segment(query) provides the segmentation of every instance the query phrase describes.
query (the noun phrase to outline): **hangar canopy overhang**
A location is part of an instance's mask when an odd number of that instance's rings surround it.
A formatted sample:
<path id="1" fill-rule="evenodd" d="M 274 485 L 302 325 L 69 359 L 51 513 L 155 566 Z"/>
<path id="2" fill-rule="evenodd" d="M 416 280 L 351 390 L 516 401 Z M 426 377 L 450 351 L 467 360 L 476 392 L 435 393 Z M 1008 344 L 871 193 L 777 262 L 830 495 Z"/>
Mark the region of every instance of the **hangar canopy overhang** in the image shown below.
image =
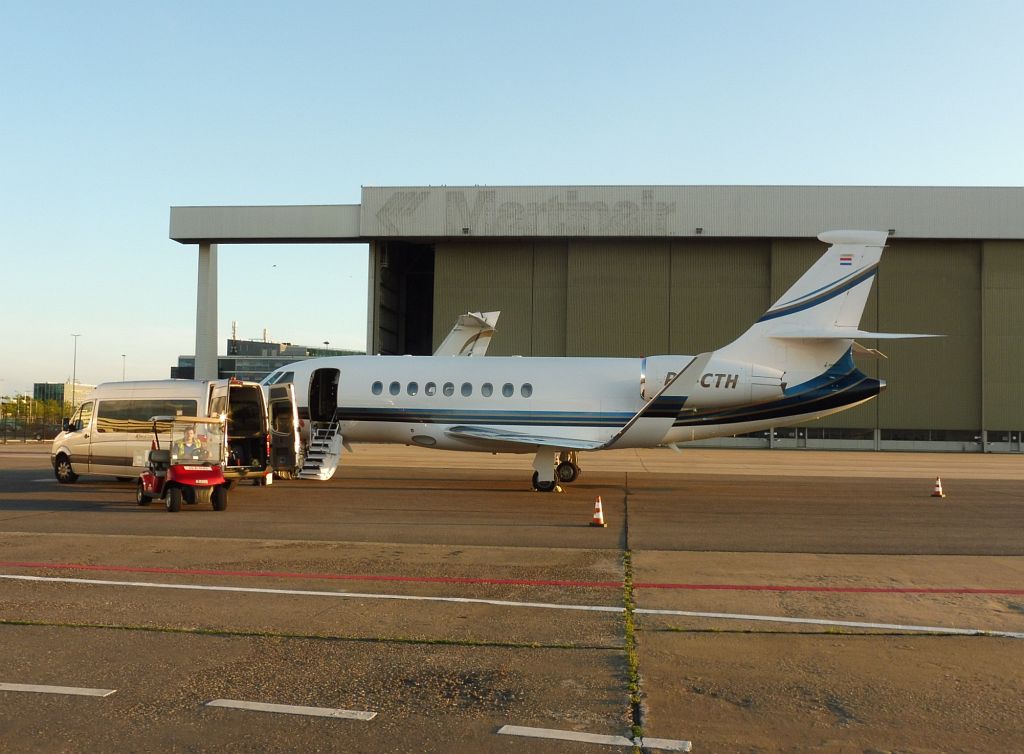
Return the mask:
<path id="1" fill-rule="evenodd" d="M 1024 239 L 1024 187 L 746 186 L 429 186 L 425 187 L 362 187 L 360 204 L 274 206 L 213 206 L 171 207 L 170 238 L 184 244 L 225 243 L 367 243 L 376 239 L 476 237 L 603 238 L 630 237 L 758 237 L 813 238 L 826 229 L 890 229 L 901 238 L 992 239 Z"/>
<path id="2" fill-rule="evenodd" d="M 883 229 L 902 239 L 1024 240 L 1024 187 L 772 186 L 407 186 L 403 187 L 362 187 L 360 204 L 271 206 L 191 206 L 170 208 L 170 239 L 199 246 L 199 285 L 197 293 L 196 377 L 209 378 L 216 376 L 217 244 L 299 244 L 304 243 L 369 244 L 372 260 L 380 249 L 380 267 L 405 259 L 411 274 L 429 274 L 413 268 L 430 244 L 441 239 L 558 238 L 562 239 L 813 238 L 826 229 Z M 376 341 L 374 323 L 375 264 L 370 264 L 367 351 L 390 350 Z"/>

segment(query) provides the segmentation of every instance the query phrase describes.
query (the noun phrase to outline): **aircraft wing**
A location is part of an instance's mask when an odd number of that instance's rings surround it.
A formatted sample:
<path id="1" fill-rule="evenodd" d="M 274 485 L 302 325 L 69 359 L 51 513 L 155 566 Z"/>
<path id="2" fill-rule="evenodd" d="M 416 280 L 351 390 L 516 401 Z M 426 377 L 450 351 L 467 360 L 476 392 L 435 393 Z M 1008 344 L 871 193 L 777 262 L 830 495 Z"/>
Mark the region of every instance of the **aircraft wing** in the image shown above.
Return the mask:
<path id="1" fill-rule="evenodd" d="M 489 445 L 516 446 L 521 447 L 525 450 L 540 446 L 552 447 L 569 450 L 594 450 L 602 447 L 607 444 L 607 440 L 589 440 L 577 438 L 554 437 L 499 430 L 483 427 L 460 425 L 452 427 L 446 431 L 447 435 L 457 438 L 483 441 Z"/>
<path id="2" fill-rule="evenodd" d="M 485 356 L 491 339 L 494 334 L 500 311 L 494 312 L 469 312 L 458 317 L 452 329 L 435 351 L 434 356 Z"/>

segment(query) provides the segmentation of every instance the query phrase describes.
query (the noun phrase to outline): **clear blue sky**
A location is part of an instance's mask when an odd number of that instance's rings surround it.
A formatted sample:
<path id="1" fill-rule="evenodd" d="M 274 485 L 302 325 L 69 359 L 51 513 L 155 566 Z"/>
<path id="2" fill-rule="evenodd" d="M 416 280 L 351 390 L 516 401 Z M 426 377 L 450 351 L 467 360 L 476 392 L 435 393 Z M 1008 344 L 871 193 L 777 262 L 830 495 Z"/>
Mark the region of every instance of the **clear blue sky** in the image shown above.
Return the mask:
<path id="1" fill-rule="evenodd" d="M 167 239 L 170 205 L 358 203 L 360 185 L 481 184 L 739 184 L 1022 185 L 1024 173 L 1024 57 L 1020 50 L 1024 2 L 930 2 L 487 2 L 26 2 L 0 4 L 0 395 L 30 390 L 33 382 L 65 380 L 72 372 L 74 331 L 78 338 L 77 379 L 85 384 L 120 379 L 124 357 L 127 378 L 165 378 L 179 355 L 194 352 L 196 251 Z M 240 335 L 304 343 L 363 348 L 366 328 L 366 248 L 362 246 L 223 246 L 220 253 L 219 349 L 237 319 Z"/>

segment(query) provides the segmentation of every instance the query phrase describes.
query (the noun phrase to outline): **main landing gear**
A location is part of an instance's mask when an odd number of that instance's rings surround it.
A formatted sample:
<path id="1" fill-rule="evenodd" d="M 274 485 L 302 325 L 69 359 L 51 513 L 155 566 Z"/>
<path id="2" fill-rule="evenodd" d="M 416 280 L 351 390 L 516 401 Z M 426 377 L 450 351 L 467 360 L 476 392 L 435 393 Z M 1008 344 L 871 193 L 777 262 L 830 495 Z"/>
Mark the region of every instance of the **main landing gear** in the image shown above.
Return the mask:
<path id="1" fill-rule="evenodd" d="M 567 484 L 573 482 L 579 477 L 580 469 L 577 463 L 578 452 L 574 451 L 564 451 L 558 452 L 549 448 L 538 448 L 533 464 L 534 470 L 532 481 L 533 490 L 544 492 L 550 492 L 558 489 L 558 484 Z"/>

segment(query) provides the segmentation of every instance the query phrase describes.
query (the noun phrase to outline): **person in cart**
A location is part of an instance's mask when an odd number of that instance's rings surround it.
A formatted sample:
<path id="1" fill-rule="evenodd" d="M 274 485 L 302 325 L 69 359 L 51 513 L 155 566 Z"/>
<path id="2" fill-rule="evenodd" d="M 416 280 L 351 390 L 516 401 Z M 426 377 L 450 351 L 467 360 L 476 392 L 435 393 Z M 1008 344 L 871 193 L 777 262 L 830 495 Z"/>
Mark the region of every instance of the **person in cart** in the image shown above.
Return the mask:
<path id="1" fill-rule="evenodd" d="M 184 432 L 184 436 L 173 444 L 172 449 L 175 457 L 179 459 L 187 459 L 200 460 L 206 457 L 206 451 L 196 433 L 195 427 L 189 425 Z"/>

